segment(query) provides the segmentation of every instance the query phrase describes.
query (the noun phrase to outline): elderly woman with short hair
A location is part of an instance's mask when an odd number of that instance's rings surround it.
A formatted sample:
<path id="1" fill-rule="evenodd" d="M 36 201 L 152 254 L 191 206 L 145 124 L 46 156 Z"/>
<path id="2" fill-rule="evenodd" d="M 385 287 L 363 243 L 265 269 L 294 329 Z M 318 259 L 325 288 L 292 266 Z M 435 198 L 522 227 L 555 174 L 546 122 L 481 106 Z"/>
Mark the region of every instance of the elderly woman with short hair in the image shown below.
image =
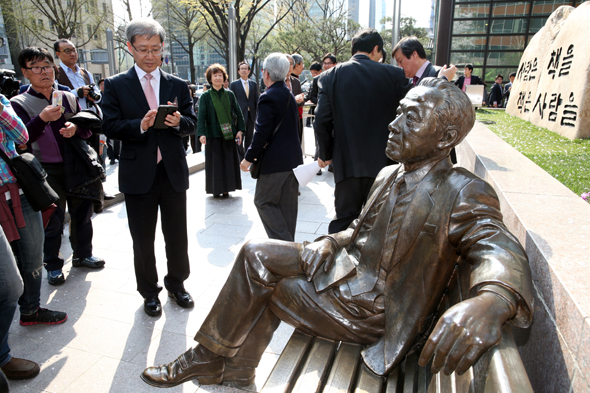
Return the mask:
<path id="1" fill-rule="evenodd" d="M 256 162 L 260 166 L 260 175 L 257 181 L 254 201 L 263 224 L 269 238 L 294 242 L 298 207 L 298 183 L 292 170 L 303 162 L 302 153 L 298 132 L 298 113 L 296 100 L 284 82 L 289 70 L 289 61 L 284 54 L 272 53 L 265 59 L 263 67 L 263 79 L 267 89 L 259 98 L 258 111 L 252 143 L 246 153 L 241 165 L 242 171 L 248 171 L 252 162 Z M 264 147 L 268 142 L 263 159 L 259 160 Z"/>
<path id="2" fill-rule="evenodd" d="M 213 64 L 206 70 L 206 77 L 211 87 L 201 95 L 199 100 L 198 121 L 197 128 L 200 142 L 205 146 L 205 153 L 206 193 L 211 194 L 215 197 L 229 197 L 229 192 L 242 189 L 236 145 L 240 145 L 245 127 L 242 112 L 232 91 L 224 88 L 223 86 L 228 77 L 225 68 L 219 64 Z M 237 124 L 232 120 L 237 117 Z"/>

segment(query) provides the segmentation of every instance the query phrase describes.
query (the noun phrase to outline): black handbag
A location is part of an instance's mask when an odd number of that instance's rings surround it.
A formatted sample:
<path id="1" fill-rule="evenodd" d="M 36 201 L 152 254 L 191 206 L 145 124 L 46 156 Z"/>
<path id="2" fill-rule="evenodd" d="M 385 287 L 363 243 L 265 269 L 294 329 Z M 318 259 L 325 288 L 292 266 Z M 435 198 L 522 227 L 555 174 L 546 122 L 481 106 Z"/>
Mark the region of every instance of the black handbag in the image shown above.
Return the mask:
<path id="1" fill-rule="evenodd" d="M 11 159 L 6 155 L 4 151 L 0 148 L 0 156 L 7 164 L 11 170 L 24 194 L 32 208 L 36 211 L 41 211 L 57 201 L 59 197 L 56 192 L 52 189 L 47 181 L 47 174 L 39 161 L 30 153 L 24 153 Z"/>
<path id="2" fill-rule="evenodd" d="M 287 102 L 287 106 L 280 121 L 274 130 L 271 136 L 264 146 L 259 156 L 256 160 L 257 161 L 252 163 L 249 169 L 252 179 L 258 179 L 260 175 L 261 167 L 261 162 L 263 158 L 265 151 L 269 144 L 272 139 L 282 124 L 288 110 L 290 102 L 290 96 Z"/>

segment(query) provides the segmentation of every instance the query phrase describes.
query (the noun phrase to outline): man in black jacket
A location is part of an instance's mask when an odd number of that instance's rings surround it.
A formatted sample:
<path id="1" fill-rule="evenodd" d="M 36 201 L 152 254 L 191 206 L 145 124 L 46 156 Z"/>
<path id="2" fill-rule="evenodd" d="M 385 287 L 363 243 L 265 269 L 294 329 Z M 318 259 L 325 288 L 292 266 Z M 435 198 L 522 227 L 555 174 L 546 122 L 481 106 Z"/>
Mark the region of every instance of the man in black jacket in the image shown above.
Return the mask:
<path id="1" fill-rule="evenodd" d="M 494 85 L 492 86 L 490 94 L 488 100 L 488 105 L 495 108 L 502 107 L 503 93 L 502 83 L 503 81 L 503 76 L 499 74 L 496 76 Z"/>
<path id="2" fill-rule="evenodd" d="M 158 276 L 154 246 L 159 210 L 166 247 L 168 273 L 163 279 L 170 298 L 183 308 L 193 308 L 194 301 L 183 285 L 190 273 L 187 230 L 186 191 L 189 187 L 188 168 L 182 138 L 195 132 L 197 122 L 189 89 L 184 81 L 162 71 L 159 67 L 166 34 L 161 25 L 153 19 L 141 18 L 132 20 L 126 29 L 127 47 L 135 61 L 135 65 L 126 72 L 108 78 L 105 82 L 103 133 L 109 138 L 122 141 L 121 158 L 119 172 L 120 191 L 124 193 L 129 227 L 133 242 L 135 272 L 138 291 L 144 298 L 144 311 L 150 316 L 161 316 L 162 309 L 158 294 L 162 289 L 158 284 Z M 165 121 L 166 128 L 153 128 L 159 105 L 171 105 L 175 100 L 178 110 L 166 116 Z"/>
<path id="3" fill-rule="evenodd" d="M 441 67 L 432 65 L 426 58 L 426 53 L 423 46 L 420 42 L 417 37 L 405 37 L 398 42 L 392 51 L 392 56 L 396 61 L 398 65 L 404 69 L 405 76 L 411 79 L 415 87 L 423 78 L 430 77 L 437 77 L 440 71 Z"/>
<path id="4" fill-rule="evenodd" d="M 414 85 L 405 76 L 402 68 L 377 62 L 382 58 L 383 39 L 375 29 L 364 29 L 352 39 L 352 58 L 324 72 L 319 80 L 320 91 L 314 126 L 319 145 L 319 163 L 322 168 L 333 162 L 335 182 L 335 202 L 336 218 L 329 224 L 329 233 L 339 232 L 347 228 L 353 220 L 358 217 L 376 176 L 382 168 L 393 163 L 384 153 L 389 133 L 387 128 L 390 121 L 395 118 L 399 102 Z M 454 78 L 455 66 L 448 69 L 443 68 L 442 74 L 449 79 Z"/>
<path id="5" fill-rule="evenodd" d="M 274 53 L 266 58 L 264 62 L 263 81 L 267 88 L 260 97 L 256 122 L 256 130 L 251 144 L 241 164 L 242 171 L 248 171 L 253 162 L 262 165 L 260 169 L 260 176 L 257 181 L 254 201 L 268 237 L 276 240 L 294 241 L 298 208 L 298 191 L 299 185 L 293 172 L 294 168 L 303 163 L 302 154 L 298 133 L 298 114 L 296 101 L 283 82 L 289 68 L 287 58 L 284 54 Z M 259 160 L 264 149 L 264 159 Z M 267 149 L 263 147 L 268 144 Z"/>

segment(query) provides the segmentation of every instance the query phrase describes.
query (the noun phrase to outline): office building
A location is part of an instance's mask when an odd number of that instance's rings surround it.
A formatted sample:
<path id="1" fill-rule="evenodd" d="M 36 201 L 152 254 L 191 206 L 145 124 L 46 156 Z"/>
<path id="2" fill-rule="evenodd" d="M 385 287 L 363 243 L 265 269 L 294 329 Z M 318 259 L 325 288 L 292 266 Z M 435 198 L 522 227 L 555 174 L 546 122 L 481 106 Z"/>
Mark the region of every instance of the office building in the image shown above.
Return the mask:
<path id="1" fill-rule="evenodd" d="M 577 6 L 587 0 L 529 0 L 525 1 L 439 0 L 439 20 L 437 32 L 436 64 L 456 64 L 461 73 L 464 65 L 470 63 L 474 65 L 474 74 L 480 76 L 487 82 L 493 82 L 497 74 L 502 74 L 506 81 L 509 74 L 517 70 L 521 56 L 526 46 L 535 33 L 541 29 L 553 11 L 563 5 Z"/>

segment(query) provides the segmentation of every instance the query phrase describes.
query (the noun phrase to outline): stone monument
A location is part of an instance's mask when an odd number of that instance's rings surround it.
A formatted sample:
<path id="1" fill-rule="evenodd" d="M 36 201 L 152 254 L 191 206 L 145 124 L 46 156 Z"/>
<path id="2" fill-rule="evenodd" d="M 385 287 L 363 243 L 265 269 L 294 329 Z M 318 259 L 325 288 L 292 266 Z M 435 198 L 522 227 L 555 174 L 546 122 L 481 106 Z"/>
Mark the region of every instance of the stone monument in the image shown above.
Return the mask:
<path id="1" fill-rule="evenodd" d="M 590 3 L 586 2 L 576 8 L 569 6 L 562 6 L 553 12 L 542 29 L 532 38 L 521 59 L 507 109 L 508 113 L 572 139 L 590 138 L 590 86 L 588 78 L 590 77 L 590 43 L 584 33 L 590 18 Z"/>

